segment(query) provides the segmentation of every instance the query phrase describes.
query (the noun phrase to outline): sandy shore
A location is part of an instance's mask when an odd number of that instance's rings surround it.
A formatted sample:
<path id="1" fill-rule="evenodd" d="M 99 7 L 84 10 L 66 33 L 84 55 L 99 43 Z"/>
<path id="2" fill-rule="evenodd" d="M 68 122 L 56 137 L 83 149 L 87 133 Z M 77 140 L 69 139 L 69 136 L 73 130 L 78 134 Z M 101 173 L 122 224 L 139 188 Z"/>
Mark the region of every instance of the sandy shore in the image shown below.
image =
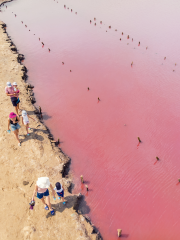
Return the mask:
<path id="1" fill-rule="evenodd" d="M 71 195 L 68 191 L 71 185 L 71 178 L 67 168 L 71 160 L 62 153 L 58 147 L 52 141 L 48 130 L 39 117 L 38 112 L 35 107 L 31 102 L 31 97 L 32 93 L 25 82 L 22 78 L 24 74 L 23 67 L 17 60 L 18 55 L 16 51 L 12 51 L 8 39 L 7 34 L 2 27 L 3 22 L 0 22 L 0 86 L 1 90 L 0 101 L 1 108 L 0 115 L 1 119 L 0 124 L 0 191 L 1 198 L 0 219 L 0 240 L 27 239 L 44 239 L 72 240 L 79 239 L 101 239 L 99 235 L 95 233 L 94 227 L 88 222 L 88 218 L 77 213 L 78 211 L 78 199 L 76 195 Z M 25 109 L 29 115 L 36 119 L 36 122 L 29 121 L 32 128 L 30 136 L 26 136 L 25 128 L 21 124 L 20 137 L 23 146 L 19 147 L 13 133 L 7 133 L 7 122 L 9 113 L 14 110 L 10 100 L 6 95 L 4 90 L 7 81 L 13 82 L 17 81 L 20 91 L 21 109 Z M 54 187 L 55 181 L 61 181 L 65 187 L 65 199 L 68 203 L 64 205 L 58 200 L 54 201 L 51 194 L 51 201 L 52 205 L 55 210 L 55 216 L 51 216 L 49 211 L 44 210 L 42 203 L 36 198 L 36 204 L 34 210 L 29 210 L 29 203 L 31 199 L 35 183 L 37 178 L 42 176 L 48 176 Z"/>

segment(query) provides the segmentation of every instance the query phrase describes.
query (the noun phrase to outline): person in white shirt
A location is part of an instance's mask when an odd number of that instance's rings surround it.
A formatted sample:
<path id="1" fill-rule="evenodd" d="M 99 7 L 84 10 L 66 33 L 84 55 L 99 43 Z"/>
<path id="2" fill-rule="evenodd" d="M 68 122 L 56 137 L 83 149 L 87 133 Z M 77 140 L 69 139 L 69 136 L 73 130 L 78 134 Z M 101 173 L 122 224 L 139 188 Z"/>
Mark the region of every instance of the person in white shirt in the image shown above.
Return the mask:
<path id="1" fill-rule="evenodd" d="M 62 185 L 58 182 L 54 185 L 56 186 L 54 189 L 58 196 L 58 199 L 62 199 L 60 198 L 62 197 L 63 204 L 67 204 L 66 203 L 64 200 L 64 189 Z M 55 200 L 56 200 L 55 196 L 54 199 Z"/>
<path id="2" fill-rule="evenodd" d="M 37 196 L 37 198 L 41 200 L 44 205 L 44 209 L 47 210 L 49 210 L 50 208 L 51 214 L 52 216 L 53 214 L 54 216 L 55 212 L 51 205 L 50 200 L 49 192 L 48 188 L 50 187 L 52 191 L 53 196 L 55 197 L 55 192 L 51 183 L 48 177 L 39 177 L 37 181 L 35 187 L 32 197 L 32 201 L 31 202 L 35 203 L 35 196 Z"/>
<path id="3" fill-rule="evenodd" d="M 24 109 L 22 112 L 22 125 L 23 123 L 26 127 L 27 135 L 29 136 L 28 128 L 29 129 L 30 129 L 29 126 L 29 118 L 30 118 L 35 121 L 35 119 L 34 119 L 28 115 L 26 111 Z"/>

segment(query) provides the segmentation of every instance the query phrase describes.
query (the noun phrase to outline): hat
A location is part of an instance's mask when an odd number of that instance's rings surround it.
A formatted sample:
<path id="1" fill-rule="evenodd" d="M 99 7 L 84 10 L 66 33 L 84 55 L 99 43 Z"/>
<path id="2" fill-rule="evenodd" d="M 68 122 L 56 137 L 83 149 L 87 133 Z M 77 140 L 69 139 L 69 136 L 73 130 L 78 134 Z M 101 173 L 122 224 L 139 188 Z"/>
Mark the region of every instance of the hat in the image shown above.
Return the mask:
<path id="1" fill-rule="evenodd" d="M 39 188 L 48 188 L 50 186 L 50 182 L 48 177 L 41 177 L 37 179 L 39 180 L 36 182 L 36 183 Z"/>
<path id="2" fill-rule="evenodd" d="M 9 82 L 7 82 L 7 87 L 12 87 L 11 83 Z"/>
<path id="3" fill-rule="evenodd" d="M 27 114 L 27 113 L 24 109 L 22 112 L 22 116 L 26 116 Z"/>
<path id="4" fill-rule="evenodd" d="M 13 118 L 17 116 L 16 115 L 14 112 L 12 112 L 9 114 L 9 118 Z"/>
<path id="5" fill-rule="evenodd" d="M 13 86 L 18 84 L 15 82 L 14 81 Z"/>

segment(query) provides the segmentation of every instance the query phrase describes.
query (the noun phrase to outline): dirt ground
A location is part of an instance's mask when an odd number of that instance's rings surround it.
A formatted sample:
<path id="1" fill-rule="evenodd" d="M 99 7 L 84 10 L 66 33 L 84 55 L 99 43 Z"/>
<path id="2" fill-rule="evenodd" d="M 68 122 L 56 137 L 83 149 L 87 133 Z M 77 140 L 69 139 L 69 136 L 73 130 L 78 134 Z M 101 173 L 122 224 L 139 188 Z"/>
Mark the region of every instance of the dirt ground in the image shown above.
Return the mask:
<path id="1" fill-rule="evenodd" d="M 29 210 L 29 205 L 33 192 L 34 186 L 38 177 L 47 176 L 54 187 L 56 181 L 60 181 L 66 185 L 68 185 L 69 178 L 62 178 L 61 173 L 64 165 L 67 161 L 67 157 L 56 148 L 48 137 L 48 133 L 46 127 L 39 120 L 37 116 L 34 112 L 35 109 L 30 100 L 26 90 L 24 81 L 22 79 L 23 72 L 21 71 L 22 65 L 17 62 L 17 54 L 10 50 L 10 43 L 6 41 L 7 35 L 0 26 L 0 88 L 1 92 L 0 97 L 0 183 L 0 201 L 1 205 L 0 212 L 0 240 L 11 240 L 15 239 L 22 240 L 34 240 L 38 239 L 49 240 L 70 240 L 99 239 L 96 234 L 92 234 L 93 228 L 85 219 L 84 216 L 77 214 L 73 208 L 77 198 L 66 191 L 65 194 L 66 206 L 58 200 L 54 201 L 51 194 L 51 201 L 52 205 L 55 210 L 55 216 L 51 216 L 50 212 L 45 210 L 39 199 L 35 198 L 36 204 L 34 210 Z M 20 90 L 20 108 L 26 110 L 30 116 L 37 120 L 35 122 L 30 119 L 30 136 L 26 135 L 25 127 L 21 123 L 20 134 L 20 138 L 22 142 L 21 146 L 18 145 L 13 133 L 7 133 L 8 116 L 10 112 L 15 111 L 11 103 L 10 98 L 6 96 L 4 89 L 7 81 L 13 82 L 16 81 Z M 29 182 L 24 186 L 23 181 Z"/>

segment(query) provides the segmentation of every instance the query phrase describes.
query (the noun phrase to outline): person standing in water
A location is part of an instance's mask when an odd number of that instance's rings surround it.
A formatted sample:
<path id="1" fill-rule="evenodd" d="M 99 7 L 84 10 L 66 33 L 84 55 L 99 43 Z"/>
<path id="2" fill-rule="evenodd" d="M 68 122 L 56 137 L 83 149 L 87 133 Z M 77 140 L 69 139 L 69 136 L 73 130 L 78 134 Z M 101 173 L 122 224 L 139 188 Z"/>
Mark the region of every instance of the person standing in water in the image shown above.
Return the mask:
<path id="1" fill-rule="evenodd" d="M 39 177 L 37 181 L 35 187 L 32 198 L 32 201 L 34 201 L 34 198 L 37 193 L 37 198 L 41 199 L 42 203 L 44 204 L 44 208 L 45 210 L 49 210 L 50 208 L 51 214 L 52 215 L 56 214 L 55 213 L 52 207 L 51 206 L 49 192 L 48 188 L 50 187 L 52 191 L 53 197 L 55 197 L 55 192 L 50 182 L 48 177 Z M 45 201 L 46 199 L 46 203 Z"/>
<path id="2" fill-rule="evenodd" d="M 14 112 L 12 112 L 9 114 L 8 123 L 8 130 L 6 130 L 10 133 L 12 130 L 14 134 L 16 139 L 17 139 L 18 143 L 18 146 L 21 146 L 21 143 L 19 139 L 19 131 L 20 127 L 19 123 L 18 123 L 20 119 L 19 118 Z M 11 126 L 11 130 L 10 132 L 10 128 Z"/>
<path id="3" fill-rule="evenodd" d="M 27 133 L 28 137 L 29 135 L 28 129 L 30 129 L 29 126 L 29 118 L 30 118 L 35 121 L 35 119 L 34 119 L 28 115 L 26 111 L 24 109 L 22 112 L 22 124 L 24 124 L 26 128 Z"/>

